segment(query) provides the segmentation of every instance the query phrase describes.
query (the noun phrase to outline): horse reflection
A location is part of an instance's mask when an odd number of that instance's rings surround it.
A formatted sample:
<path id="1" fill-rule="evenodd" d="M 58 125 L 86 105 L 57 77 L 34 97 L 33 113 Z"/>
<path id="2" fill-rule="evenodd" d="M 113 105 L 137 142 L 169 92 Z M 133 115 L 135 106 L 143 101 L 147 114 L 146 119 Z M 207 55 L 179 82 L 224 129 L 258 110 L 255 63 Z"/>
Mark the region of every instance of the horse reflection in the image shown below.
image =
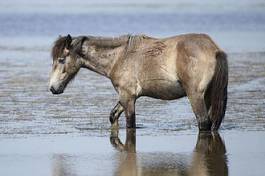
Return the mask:
<path id="1" fill-rule="evenodd" d="M 75 175 L 71 169 L 70 164 L 69 166 L 69 161 L 68 161 L 69 159 L 67 155 L 61 154 L 54 154 L 52 158 L 53 162 L 52 167 L 53 165 L 52 172 L 52 176 L 71 176 Z"/>
<path id="2" fill-rule="evenodd" d="M 136 154 L 136 140 L 135 129 L 127 129 L 126 134 L 126 139 L 124 145 L 121 141 L 118 136 L 118 131 L 112 131 L 110 138 L 110 143 L 118 150 L 122 152 L 118 154 L 119 158 L 119 164 L 113 175 L 118 176 L 181 176 L 224 176 L 228 175 L 228 169 L 227 164 L 226 151 L 225 146 L 219 134 L 217 133 L 199 133 L 197 139 L 197 143 L 191 157 L 185 156 L 181 154 L 167 153 L 163 153 L 147 154 L 147 156 L 144 154 Z"/>

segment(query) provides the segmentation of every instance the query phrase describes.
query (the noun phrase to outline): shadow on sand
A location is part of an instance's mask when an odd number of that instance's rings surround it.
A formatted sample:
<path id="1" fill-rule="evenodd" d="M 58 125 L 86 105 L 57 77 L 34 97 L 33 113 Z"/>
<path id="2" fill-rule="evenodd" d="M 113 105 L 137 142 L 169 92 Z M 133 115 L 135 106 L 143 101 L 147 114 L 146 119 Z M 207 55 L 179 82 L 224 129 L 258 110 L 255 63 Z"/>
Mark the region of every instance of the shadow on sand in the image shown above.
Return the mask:
<path id="1" fill-rule="evenodd" d="M 227 163 L 226 150 L 225 145 L 218 133 L 199 133 L 197 138 L 197 142 L 193 152 L 192 151 L 191 157 L 186 157 L 181 154 L 167 153 L 162 152 L 160 153 L 151 153 L 144 156 L 136 152 L 136 131 L 132 129 L 128 129 L 126 132 L 126 139 L 124 145 L 121 141 L 118 134 L 120 132 L 116 130 L 111 132 L 110 139 L 111 144 L 119 151 L 119 163 L 113 175 L 118 176 L 175 176 L 179 175 L 196 176 L 224 176 L 228 175 L 228 168 Z"/>

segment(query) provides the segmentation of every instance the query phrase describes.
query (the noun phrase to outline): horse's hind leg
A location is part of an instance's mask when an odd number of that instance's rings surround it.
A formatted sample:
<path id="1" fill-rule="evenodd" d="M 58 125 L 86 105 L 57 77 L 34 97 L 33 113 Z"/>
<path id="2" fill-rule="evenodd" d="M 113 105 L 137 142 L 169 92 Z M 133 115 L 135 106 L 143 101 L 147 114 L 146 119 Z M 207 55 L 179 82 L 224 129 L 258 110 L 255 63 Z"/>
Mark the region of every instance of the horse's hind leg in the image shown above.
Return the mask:
<path id="1" fill-rule="evenodd" d="M 110 114 L 110 115 L 109 119 L 113 128 L 115 128 L 119 126 L 118 121 L 121 114 L 124 110 L 123 106 L 120 106 L 122 105 L 118 102 L 112 110 Z"/>
<path id="2" fill-rule="evenodd" d="M 199 130 L 202 131 L 210 131 L 211 129 L 211 122 L 208 115 L 208 112 L 204 98 L 204 97 L 203 93 L 196 92 L 196 93 L 189 94 L 188 97 L 190 101 L 193 111 L 195 114 L 198 124 Z"/>

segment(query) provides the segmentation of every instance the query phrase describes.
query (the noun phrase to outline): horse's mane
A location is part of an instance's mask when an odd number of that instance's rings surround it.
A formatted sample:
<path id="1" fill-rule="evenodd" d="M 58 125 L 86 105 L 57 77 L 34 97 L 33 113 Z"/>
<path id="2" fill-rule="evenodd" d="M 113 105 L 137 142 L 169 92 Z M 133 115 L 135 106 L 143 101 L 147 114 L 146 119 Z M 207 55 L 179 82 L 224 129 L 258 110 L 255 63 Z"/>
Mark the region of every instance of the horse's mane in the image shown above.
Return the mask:
<path id="1" fill-rule="evenodd" d="M 127 51 L 133 51 L 143 39 L 147 39 L 151 37 L 149 37 L 144 35 L 123 35 L 119 37 L 104 37 L 86 36 L 82 36 L 74 37 L 73 40 L 73 44 L 77 43 L 85 37 L 85 41 L 89 42 L 87 43 L 90 44 L 95 45 L 99 47 L 108 47 L 113 48 L 124 45 L 127 45 Z M 60 37 L 55 41 L 53 46 L 52 49 L 51 54 L 53 58 L 54 59 L 55 59 L 61 56 L 64 50 L 64 49 L 67 45 L 67 36 L 63 36 L 65 37 Z"/>
<path id="2" fill-rule="evenodd" d="M 122 35 L 124 36 L 116 37 L 102 37 L 88 36 L 89 43 L 92 44 L 93 44 L 100 47 L 117 47 L 122 45 L 127 44 L 127 43 L 129 39 L 130 35 Z"/>

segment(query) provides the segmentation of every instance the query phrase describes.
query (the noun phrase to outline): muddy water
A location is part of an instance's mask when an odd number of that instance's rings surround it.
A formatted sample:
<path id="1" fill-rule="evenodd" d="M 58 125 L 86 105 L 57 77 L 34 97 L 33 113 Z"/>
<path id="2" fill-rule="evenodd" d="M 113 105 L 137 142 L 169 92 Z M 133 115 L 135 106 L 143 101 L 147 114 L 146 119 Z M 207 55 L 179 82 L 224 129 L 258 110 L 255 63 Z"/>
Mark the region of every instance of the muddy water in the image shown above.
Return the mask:
<path id="1" fill-rule="evenodd" d="M 176 3 L 169 0 L 156 5 L 150 6 L 149 2 L 125 3 L 115 3 L 109 7 L 111 3 L 107 2 L 98 5 L 94 2 L 88 3 L 70 1 L 68 5 L 58 0 L 58 6 L 53 6 L 52 1 L 39 2 L 22 0 L 20 5 L 17 1 L 0 2 L 0 105 L 0 175 L 37 175 L 72 175 L 257 175 L 264 175 L 265 153 L 265 110 L 265 32 L 265 13 L 261 2 L 257 0 L 252 2 L 244 1 L 240 4 L 229 0 L 230 8 L 226 7 L 222 1 L 212 4 L 209 0 L 201 4 L 191 1 L 187 4 L 182 2 Z M 60 34 L 120 35 L 126 33 L 144 33 L 160 37 L 178 34 L 185 32 L 202 32 L 209 33 L 228 54 L 230 71 L 227 113 L 220 131 L 220 135 L 198 134 L 197 126 L 194 115 L 186 98 L 174 101 L 163 101 L 147 98 L 140 98 L 136 106 L 137 124 L 138 128 L 135 134 L 124 129 L 125 123 L 123 114 L 120 121 L 121 131 L 111 132 L 108 117 L 110 111 L 117 101 L 117 96 L 109 80 L 87 70 L 81 70 L 73 82 L 68 87 L 64 94 L 56 96 L 52 95 L 47 89 L 49 73 L 51 67 L 50 48 L 54 39 Z M 198 10 L 205 6 L 204 11 Z"/>

